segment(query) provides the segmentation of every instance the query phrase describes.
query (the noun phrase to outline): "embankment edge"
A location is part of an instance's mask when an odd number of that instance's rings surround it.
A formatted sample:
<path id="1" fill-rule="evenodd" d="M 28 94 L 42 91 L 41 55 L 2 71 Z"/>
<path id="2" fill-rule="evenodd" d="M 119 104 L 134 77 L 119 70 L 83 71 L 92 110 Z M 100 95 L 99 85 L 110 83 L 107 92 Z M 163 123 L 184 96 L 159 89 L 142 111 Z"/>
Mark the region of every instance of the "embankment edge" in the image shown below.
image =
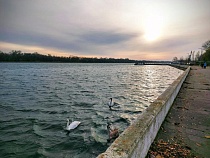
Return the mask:
<path id="1" fill-rule="evenodd" d="M 105 152 L 97 156 L 97 158 L 144 158 L 147 154 L 148 151 L 158 132 L 160 127 L 166 116 L 171 106 L 188 74 L 190 70 L 190 65 L 159 97 L 136 119 L 136 121 L 127 128 L 111 145 Z"/>

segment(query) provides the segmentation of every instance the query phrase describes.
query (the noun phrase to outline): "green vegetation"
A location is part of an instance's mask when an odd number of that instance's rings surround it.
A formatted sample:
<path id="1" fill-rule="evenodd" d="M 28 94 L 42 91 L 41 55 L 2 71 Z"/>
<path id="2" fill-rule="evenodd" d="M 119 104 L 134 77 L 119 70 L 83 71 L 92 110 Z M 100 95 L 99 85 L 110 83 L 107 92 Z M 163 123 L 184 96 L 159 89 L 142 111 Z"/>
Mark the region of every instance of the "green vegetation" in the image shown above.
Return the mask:
<path id="1" fill-rule="evenodd" d="M 185 60 L 182 56 L 179 60 L 177 57 L 174 57 L 172 61 L 175 63 L 186 64 L 190 64 L 195 65 L 193 64 L 199 65 L 204 64 L 202 63 L 207 62 L 207 65 L 210 65 L 210 40 L 206 41 L 202 46 L 203 47 L 199 49 L 204 50 L 204 52 L 202 51 L 198 51 L 196 54 L 195 51 L 191 51 L 191 52 L 188 57 L 185 58 Z"/>
<path id="2" fill-rule="evenodd" d="M 14 50 L 8 53 L 5 53 L 1 51 L 0 52 L 0 62 L 54 62 L 73 63 L 134 63 L 137 61 L 135 60 L 129 60 L 128 58 L 122 59 L 123 58 L 118 59 L 110 58 L 95 58 L 79 57 L 75 56 L 65 57 L 52 56 L 48 54 L 49 55 L 43 55 L 36 52 L 34 53 L 23 53 L 20 51 Z"/>
<path id="3" fill-rule="evenodd" d="M 202 46 L 203 50 L 205 50 L 205 51 L 201 56 L 201 65 L 203 62 L 207 62 L 207 65 L 210 65 L 210 40 L 206 41 Z"/>

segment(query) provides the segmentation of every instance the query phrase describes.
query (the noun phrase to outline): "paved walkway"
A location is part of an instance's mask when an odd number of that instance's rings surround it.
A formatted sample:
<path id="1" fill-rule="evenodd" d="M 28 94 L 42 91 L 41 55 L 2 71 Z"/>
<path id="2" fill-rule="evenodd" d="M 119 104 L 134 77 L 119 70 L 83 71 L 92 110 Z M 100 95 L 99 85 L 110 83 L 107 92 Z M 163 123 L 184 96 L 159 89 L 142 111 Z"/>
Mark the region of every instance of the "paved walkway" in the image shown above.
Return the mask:
<path id="1" fill-rule="evenodd" d="M 210 133 L 210 67 L 207 67 L 207 69 L 202 69 L 201 67 L 193 66 L 190 72 L 182 86 L 182 87 L 169 112 L 156 138 L 155 142 L 162 140 L 166 142 L 181 144 L 185 148 L 191 151 L 195 156 L 205 158 L 210 158 L 210 137 L 209 139 Z"/>

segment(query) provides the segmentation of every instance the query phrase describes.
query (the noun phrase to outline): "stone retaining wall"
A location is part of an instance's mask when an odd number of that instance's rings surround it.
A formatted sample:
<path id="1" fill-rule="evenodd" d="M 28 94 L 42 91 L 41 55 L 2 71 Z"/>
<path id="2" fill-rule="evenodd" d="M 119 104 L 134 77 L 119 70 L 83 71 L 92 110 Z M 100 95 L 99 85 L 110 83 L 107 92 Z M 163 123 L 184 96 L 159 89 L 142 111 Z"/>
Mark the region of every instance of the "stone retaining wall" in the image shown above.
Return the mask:
<path id="1" fill-rule="evenodd" d="M 157 98 L 141 115 L 137 118 L 135 122 L 131 125 L 118 137 L 104 153 L 100 154 L 97 158 L 143 158 L 146 156 L 151 144 L 154 140 L 158 131 L 168 112 L 181 87 L 184 81 L 190 70 L 189 66 L 178 79 L 173 82 L 166 90 L 166 91 Z"/>

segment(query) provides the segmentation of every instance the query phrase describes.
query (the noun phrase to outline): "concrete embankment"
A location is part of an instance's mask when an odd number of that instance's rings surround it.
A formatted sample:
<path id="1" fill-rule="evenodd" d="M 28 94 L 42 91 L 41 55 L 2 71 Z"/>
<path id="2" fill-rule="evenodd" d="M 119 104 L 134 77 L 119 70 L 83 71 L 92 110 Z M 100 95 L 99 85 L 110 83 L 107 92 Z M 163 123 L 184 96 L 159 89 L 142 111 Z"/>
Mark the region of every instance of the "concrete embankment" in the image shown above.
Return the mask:
<path id="1" fill-rule="evenodd" d="M 177 68 L 181 70 L 185 70 L 184 71 L 190 66 L 186 65 L 174 64 L 173 64 L 168 65 L 176 68 Z"/>
<path id="2" fill-rule="evenodd" d="M 155 140 L 150 149 L 149 155 L 155 153 L 160 156 L 165 157 L 164 153 L 161 151 L 166 151 L 164 146 L 156 145 L 159 142 L 167 142 L 167 146 L 178 144 L 182 146 L 182 149 L 187 149 L 193 156 L 190 157 L 195 157 L 210 158 L 210 68 L 208 67 L 204 69 L 198 66 L 192 66 L 189 74 L 186 79 L 169 112 L 159 131 Z M 171 151 L 177 156 L 175 157 L 181 157 L 177 155 L 180 155 L 179 151 Z"/>
<path id="3" fill-rule="evenodd" d="M 167 89 L 164 93 L 159 96 L 145 111 L 137 118 L 135 122 L 131 125 L 118 137 L 104 153 L 101 154 L 96 158 L 143 158 L 146 156 L 151 144 L 154 140 L 158 131 L 168 112 L 181 87 L 184 81 L 190 70 L 189 66 L 178 79 L 173 82 Z"/>

